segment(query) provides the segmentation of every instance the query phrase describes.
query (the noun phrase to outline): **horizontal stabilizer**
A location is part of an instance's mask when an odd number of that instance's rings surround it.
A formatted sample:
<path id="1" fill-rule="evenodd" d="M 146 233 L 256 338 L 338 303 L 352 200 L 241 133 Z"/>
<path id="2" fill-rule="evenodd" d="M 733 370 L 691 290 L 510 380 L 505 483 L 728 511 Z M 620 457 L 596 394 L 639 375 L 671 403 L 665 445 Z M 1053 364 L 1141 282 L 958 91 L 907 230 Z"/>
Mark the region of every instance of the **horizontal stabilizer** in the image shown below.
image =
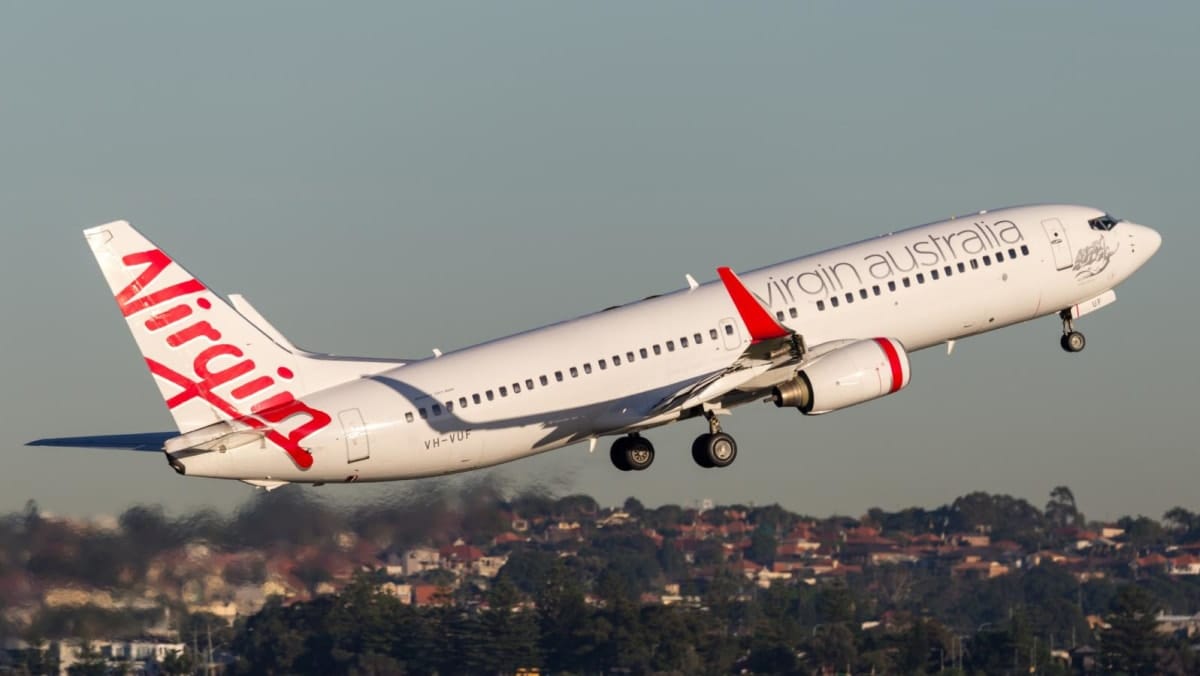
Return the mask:
<path id="1" fill-rule="evenodd" d="M 178 432 L 153 432 L 145 433 L 68 437 L 40 439 L 28 442 L 25 446 L 36 446 L 78 448 L 113 449 L 138 451 L 143 452 L 163 452 L 165 443 L 169 439 L 178 436 Z"/>

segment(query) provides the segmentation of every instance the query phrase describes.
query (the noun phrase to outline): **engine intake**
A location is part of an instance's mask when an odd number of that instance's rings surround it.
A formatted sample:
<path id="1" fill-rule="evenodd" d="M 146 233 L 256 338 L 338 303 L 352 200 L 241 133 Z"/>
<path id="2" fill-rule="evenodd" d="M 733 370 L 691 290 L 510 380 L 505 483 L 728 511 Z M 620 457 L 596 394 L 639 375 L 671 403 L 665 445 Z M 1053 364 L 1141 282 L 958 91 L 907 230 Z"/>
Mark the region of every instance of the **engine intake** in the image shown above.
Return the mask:
<path id="1" fill-rule="evenodd" d="M 795 407 L 807 415 L 816 415 L 863 403 L 899 391 L 910 382 L 910 368 L 907 354 L 900 342 L 890 338 L 875 338 L 855 342 L 822 355 L 797 373 L 796 377 L 773 388 L 772 397 L 777 407 Z"/>

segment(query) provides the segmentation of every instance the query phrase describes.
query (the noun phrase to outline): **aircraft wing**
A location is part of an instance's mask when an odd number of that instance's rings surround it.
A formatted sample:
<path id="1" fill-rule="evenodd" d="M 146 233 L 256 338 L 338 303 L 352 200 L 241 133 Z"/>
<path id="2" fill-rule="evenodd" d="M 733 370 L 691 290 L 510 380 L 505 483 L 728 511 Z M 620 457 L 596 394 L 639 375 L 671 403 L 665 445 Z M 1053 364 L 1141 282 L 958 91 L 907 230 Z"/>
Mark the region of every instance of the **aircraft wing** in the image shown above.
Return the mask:
<path id="1" fill-rule="evenodd" d="M 146 433 L 49 438 L 39 439 L 27 442 L 25 446 L 38 446 L 127 450 L 143 452 L 163 452 L 166 440 L 178 436 L 179 432 L 152 432 Z"/>
<path id="2" fill-rule="evenodd" d="M 803 353 L 798 336 L 775 319 L 760 300 L 747 288 L 729 267 L 720 267 L 717 271 L 751 338 L 751 344 L 725 369 L 705 376 L 663 399 L 652 408 L 651 416 L 675 410 L 691 408 L 717 399 L 768 371 L 792 362 L 799 363 Z"/>

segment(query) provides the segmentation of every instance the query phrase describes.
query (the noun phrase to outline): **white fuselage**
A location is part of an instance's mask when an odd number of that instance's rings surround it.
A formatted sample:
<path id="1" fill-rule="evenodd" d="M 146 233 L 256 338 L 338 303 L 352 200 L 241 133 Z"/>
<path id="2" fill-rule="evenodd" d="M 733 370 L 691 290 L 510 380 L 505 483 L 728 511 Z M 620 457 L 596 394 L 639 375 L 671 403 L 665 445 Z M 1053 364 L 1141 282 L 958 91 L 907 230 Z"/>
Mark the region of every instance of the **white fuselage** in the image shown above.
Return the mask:
<path id="1" fill-rule="evenodd" d="M 432 476 L 498 464 L 596 437 L 639 430 L 697 415 L 697 409 L 655 410 L 655 405 L 696 380 L 723 369 L 751 343 L 748 331 L 723 284 L 711 282 L 408 364 L 307 395 L 304 403 L 328 413 L 333 422 L 304 441 L 314 457 L 311 468 L 300 469 L 270 444 L 187 458 L 187 475 L 292 482 L 377 481 Z M 1156 251 L 1160 239 L 1151 229 L 1123 221 L 1110 230 L 1094 230 L 1088 223 L 1104 212 L 1083 206 L 1045 205 L 1003 209 L 926 225 L 751 271 L 741 278 L 783 325 L 801 335 L 808 347 L 850 339 L 888 337 L 900 341 L 909 352 L 1064 310 L 1105 293 L 1129 277 Z M 723 409 L 761 398 L 770 387 L 794 376 L 795 367 L 767 372 L 713 403 Z"/>

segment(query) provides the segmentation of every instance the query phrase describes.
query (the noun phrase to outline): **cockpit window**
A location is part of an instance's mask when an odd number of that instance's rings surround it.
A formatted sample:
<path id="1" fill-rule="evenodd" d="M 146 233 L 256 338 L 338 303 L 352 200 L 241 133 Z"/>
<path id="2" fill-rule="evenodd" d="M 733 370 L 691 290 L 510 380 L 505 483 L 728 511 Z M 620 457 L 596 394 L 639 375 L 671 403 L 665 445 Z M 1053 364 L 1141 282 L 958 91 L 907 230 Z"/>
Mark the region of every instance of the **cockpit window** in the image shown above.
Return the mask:
<path id="1" fill-rule="evenodd" d="M 1090 220 L 1089 223 L 1090 228 L 1094 230 L 1109 231 L 1122 220 L 1108 214 Z"/>

